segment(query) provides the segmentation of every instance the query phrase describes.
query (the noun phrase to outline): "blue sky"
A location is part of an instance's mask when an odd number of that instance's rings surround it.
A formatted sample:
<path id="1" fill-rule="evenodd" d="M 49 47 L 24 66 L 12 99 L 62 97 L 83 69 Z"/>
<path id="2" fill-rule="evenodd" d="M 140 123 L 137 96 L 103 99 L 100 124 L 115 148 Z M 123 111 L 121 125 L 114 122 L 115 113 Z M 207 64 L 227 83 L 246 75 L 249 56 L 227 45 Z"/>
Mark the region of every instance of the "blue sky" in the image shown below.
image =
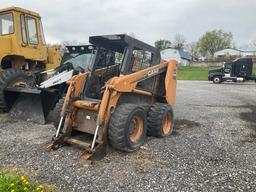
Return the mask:
<path id="1" fill-rule="evenodd" d="M 95 35 L 118 33 L 134 33 L 137 38 L 152 44 L 155 40 L 162 39 L 167 39 L 172 40 L 176 33 L 183 34 L 188 42 L 197 41 L 199 37 L 207 31 L 215 29 L 222 29 L 228 32 L 232 32 L 234 36 L 235 44 L 239 46 L 247 44 L 256 39 L 256 29 L 255 25 L 256 11 L 256 0 L 198 0 L 130 0 L 126 1 L 122 0 L 77 0 L 73 1 L 57 0 L 0 0 L 0 7 L 13 6 L 18 6 L 35 11 L 40 13 L 43 19 L 43 23 L 47 41 L 51 43 L 56 42 L 77 40 L 79 42 L 88 42 L 88 36 Z"/>

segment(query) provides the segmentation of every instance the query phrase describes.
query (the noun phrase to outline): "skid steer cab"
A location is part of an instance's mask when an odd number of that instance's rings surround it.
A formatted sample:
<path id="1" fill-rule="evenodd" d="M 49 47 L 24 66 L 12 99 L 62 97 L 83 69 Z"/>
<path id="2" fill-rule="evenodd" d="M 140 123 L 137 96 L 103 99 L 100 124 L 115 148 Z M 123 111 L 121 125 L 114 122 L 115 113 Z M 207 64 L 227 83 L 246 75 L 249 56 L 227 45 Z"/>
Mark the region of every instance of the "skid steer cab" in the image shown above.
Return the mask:
<path id="1" fill-rule="evenodd" d="M 87 72 L 75 76 L 68 82 L 69 86 L 66 97 L 57 104 L 55 109 L 56 119 L 55 125 L 56 129 L 56 133 L 49 148 L 56 149 L 66 143 L 79 147 L 83 149 L 82 157 L 89 159 L 97 159 L 105 156 L 107 143 L 119 150 L 127 152 L 131 152 L 139 149 L 144 142 L 147 135 L 159 137 L 165 137 L 172 133 L 174 122 L 174 116 L 172 106 L 175 102 L 176 90 L 176 81 L 177 63 L 174 61 L 161 61 L 159 50 L 143 42 L 124 34 L 116 35 L 93 36 L 88 39 L 90 43 L 96 46 L 96 52 Z"/>
<path id="2" fill-rule="evenodd" d="M 256 82 L 256 74 L 253 74 L 253 65 L 252 58 L 238 58 L 232 62 L 228 62 L 224 64 L 222 68 L 215 69 L 209 70 L 208 75 L 208 79 L 209 81 L 213 81 L 213 83 L 219 84 L 226 81 L 235 82 L 243 82 L 253 80 Z"/>

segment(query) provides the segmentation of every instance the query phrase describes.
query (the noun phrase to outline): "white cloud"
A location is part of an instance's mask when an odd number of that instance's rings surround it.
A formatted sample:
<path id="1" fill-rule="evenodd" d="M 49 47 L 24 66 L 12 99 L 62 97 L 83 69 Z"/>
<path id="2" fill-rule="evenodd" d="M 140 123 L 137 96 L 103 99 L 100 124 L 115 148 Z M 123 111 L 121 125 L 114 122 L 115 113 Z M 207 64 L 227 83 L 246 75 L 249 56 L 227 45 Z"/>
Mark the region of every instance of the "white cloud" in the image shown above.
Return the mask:
<path id="1" fill-rule="evenodd" d="M 180 33 L 184 35 L 188 41 L 195 41 L 205 32 L 214 29 L 222 29 L 229 32 L 233 32 L 236 44 L 243 44 L 248 42 L 255 38 L 256 30 L 254 23 L 256 4 L 256 0 L 228 0 L 224 1 L 216 0 L 161 0 L 130 0 L 126 1 L 116 0 L 78 0 L 74 1 L 48 0 L 39 1 L 33 0 L 18 0 L 14 1 L 0 0 L 0 7 L 11 6 L 20 6 L 40 13 L 43 18 L 44 30 L 48 41 L 53 42 L 65 40 L 74 40 L 88 42 L 88 35 L 94 35 L 118 33 L 131 32 L 135 33 L 138 38 L 152 44 L 156 40 L 161 38 L 172 39 L 176 33 Z"/>

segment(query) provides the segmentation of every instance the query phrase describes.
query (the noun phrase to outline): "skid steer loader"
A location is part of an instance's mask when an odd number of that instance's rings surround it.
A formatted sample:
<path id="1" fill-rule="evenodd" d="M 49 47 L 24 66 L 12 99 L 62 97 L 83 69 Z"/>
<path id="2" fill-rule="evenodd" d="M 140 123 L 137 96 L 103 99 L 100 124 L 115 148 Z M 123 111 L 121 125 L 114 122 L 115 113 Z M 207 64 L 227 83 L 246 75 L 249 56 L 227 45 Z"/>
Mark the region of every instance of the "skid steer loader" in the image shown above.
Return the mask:
<path id="1" fill-rule="evenodd" d="M 50 149 L 56 149 L 65 143 L 74 145 L 85 150 L 81 155 L 83 158 L 93 160 L 104 157 L 106 153 L 106 146 L 108 142 L 115 148 L 122 151 L 131 152 L 138 149 L 144 142 L 147 134 L 153 136 L 160 137 L 164 137 L 171 134 L 174 123 L 172 105 L 174 104 L 176 93 L 176 77 L 177 63 L 174 61 L 161 61 L 159 50 L 143 42 L 124 34 L 116 35 L 92 36 L 88 40 L 97 47 L 93 61 L 90 66 L 88 72 L 72 77 L 68 82 L 69 86 L 65 99 L 57 104 L 55 110 L 55 114 L 59 114 L 58 120 L 55 124 L 56 128 L 56 133 L 53 138 L 52 142 L 49 146 Z M 121 60 L 115 61 L 116 57 Z"/>
<path id="2" fill-rule="evenodd" d="M 10 86 L 6 87 L 4 92 L 5 100 L 7 104 L 8 108 L 10 108 L 9 113 L 12 117 L 40 124 L 44 124 L 52 121 L 51 115 L 51 111 L 55 106 L 59 99 L 66 95 L 67 88 L 66 81 L 68 81 L 72 76 L 77 74 L 82 73 L 87 69 L 90 63 L 93 56 L 95 50 L 95 46 L 91 45 L 78 45 L 76 46 L 66 46 L 66 50 L 64 53 L 62 61 L 59 67 L 58 67 L 53 70 L 49 70 L 41 73 L 48 73 L 48 79 L 40 83 L 33 86 L 27 87 L 14 87 Z"/>
<path id="3" fill-rule="evenodd" d="M 39 83 L 45 80 L 46 75 L 39 73 L 46 70 L 53 69 L 60 65 L 62 55 L 58 47 L 48 47 L 45 42 L 40 14 L 31 11 L 16 7 L 10 7 L 8 8 L 0 9 L 0 112 L 7 112 L 9 108 L 4 92 L 6 87 L 29 87 L 36 82 Z"/>

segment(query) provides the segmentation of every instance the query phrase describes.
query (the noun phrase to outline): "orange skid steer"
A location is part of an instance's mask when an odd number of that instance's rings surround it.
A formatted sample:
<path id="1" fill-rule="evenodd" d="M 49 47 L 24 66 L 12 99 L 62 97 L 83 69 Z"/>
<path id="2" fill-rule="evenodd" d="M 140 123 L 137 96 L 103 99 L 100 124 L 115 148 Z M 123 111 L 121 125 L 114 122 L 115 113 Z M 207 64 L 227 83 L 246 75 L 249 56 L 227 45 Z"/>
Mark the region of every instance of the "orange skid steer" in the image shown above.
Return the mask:
<path id="1" fill-rule="evenodd" d="M 114 35 L 96 36 L 90 37 L 90 43 L 94 44 L 97 48 L 93 59 L 87 72 L 75 76 L 68 81 L 69 87 L 65 99 L 61 100 L 57 105 L 54 112 L 56 115 L 56 133 L 50 146 L 51 149 L 56 149 L 65 143 L 75 145 L 80 148 L 84 149 L 82 156 L 87 159 L 97 159 L 105 156 L 107 143 L 119 150 L 129 152 L 139 149 L 144 142 L 147 135 L 159 137 L 164 137 L 170 135 L 173 129 L 174 121 L 172 106 L 174 104 L 176 93 L 176 81 L 177 63 L 174 61 L 161 61 L 159 50 L 147 44 L 129 36 L 121 34 L 122 35 Z"/>

